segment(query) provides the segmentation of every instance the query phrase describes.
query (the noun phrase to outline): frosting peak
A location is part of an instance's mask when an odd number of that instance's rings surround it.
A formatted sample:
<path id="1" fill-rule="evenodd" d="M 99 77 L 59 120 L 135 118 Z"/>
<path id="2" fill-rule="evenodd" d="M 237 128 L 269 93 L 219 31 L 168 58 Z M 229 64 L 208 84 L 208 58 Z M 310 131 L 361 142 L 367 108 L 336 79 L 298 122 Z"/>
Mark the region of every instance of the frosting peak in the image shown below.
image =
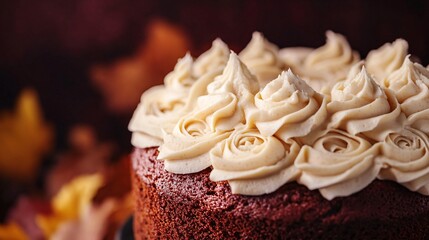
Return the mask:
<path id="1" fill-rule="evenodd" d="M 401 113 L 400 107 L 394 95 L 388 90 L 383 90 L 369 75 L 363 66 L 361 72 L 353 78 L 337 83 L 332 90 L 331 95 L 332 100 L 327 106 L 328 110 L 332 115 L 328 128 L 337 128 L 345 130 L 354 135 L 361 133 L 372 139 L 380 141 L 384 139 L 385 135 L 392 131 L 398 130 L 402 127 L 403 117 Z"/>
<path id="2" fill-rule="evenodd" d="M 165 160 L 165 168 L 169 171 L 176 173 L 191 173 L 200 171 L 210 166 L 210 162 L 208 155 L 209 150 L 222 140 L 228 137 L 235 126 L 246 123 L 245 116 L 247 111 L 252 108 L 253 102 L 253 93 L 259 89 L 256 79 L 250 73 L 246 66 L 241 62 L 236 54 L 231 52 L 230 57 L 222 75 L 218 76 L 207 88 L 207 95 L 198 97 L 196 106 L 190 113 L 180 119 L 172 132 L 164 135 L 164 143 L 159 149 L 159 158 Z"/>
<path id="3" fill-rule="evenodd" d="M 387 43 L 382 46 L 378 49 L 370 51 L 366 59 L 366 65 L 370 73 L 374 75 L 377 82 L 381 82 L 384 78 L 394 71 L 400 68 L 405 58 L 408 53 L 408 44 L 405 40 L 401 39 L 397 39 L 392 43 Z"/>
<path id="4" fill-rule="evenodd" d="M 168 74 L 165 78 L 164 81 L 166 88 L 173 89 L 189 89 L 195 81 L 195 80 L 192 75 L 193 59 L 189 52 L 183 57 L 184 58 L 179 59 L 173 71 Z"/>
<path id="5" fill-rule="evenodd" d="M 275 134 L 284 141 L 293 137 L 301 137 L 306 135 L 313 131 L 323 123 L 327 116 L 326 107 L 326 101 L 324 97 L 316 92 L 302 80 L 297 77 L 290 70 L 283 73 L 276 79 L 267 84 L 255 97 L 255 101 L 256 109 L 254 119 L 256 126 L 264 136 L 270 136 Z"/>
<path id="6" fill-rule="evenodd" d="M 246 105 L 253 102 L 252 99 L 254 94 L 256 94 L 259 90 L 259 85 L 256 79 L 250 72 L 248 69 L 235 53 L 231 51 L 229 59 L 227 64 L 222 74 L 215 79 L 212 83 L 208 85 L 207 90 L 209 94 L 222 93 L 226 92 L 230 92 L 234 94 L 239 97 L 240 105 Z"/>
<path id="7" fill-rule="evenodd" d="M 384 92 L 381 88 L 369 75 L 366 70 L 364 66 L 362 66 L 361 71 L 352 78 L 347 79 L 343 82 L 338 83 L 333 89 L 331 95 L 333 101 L 350 101 L 356 98 L 360 98 L 364 100 L 368 100 L 371 101 L 378 98 L 387 98 Z"/>
<path id="8" fill-rule="evenodd" d="M 222 40 L 218 38 L 218 39 L 214 40 L 210 49 L 202 54 L 195 60 L 194 67 L 194 75 L 199 77 L 209 72 L 222 70 L 226 64 L 228 60 L 229 55 L 229 51 L 230 51 L 228 47 Z"/>
<path id="9" fill-rule="evenodd" d="M 403 62 L 401 67 L 392 73 L 386 78 L 382 81 L 382 85 L 386 88 L 391 89 L 395 94 L 397 98 L 400 103 L 404 102 L 406 99 L 417 94 L 420 90 L 417 85 L 417 81 L 421 81 L 425 78 L 428 79 L 424 75 L 419 72 L 414 66 L 413 62 L 409 59 L 410 55 L 407 55 Z"/>
<path id="10" fill-rule="evenodd" d="M 254 32 L 251 40 L 247 46 L 241 51 L 239 55 L 243 62 L 250 68 L 252 73 L 255 74 L 259 82 L 262 86 L 266 85 L 269 81 L 273 79 L 281 72 L 282 68 L 282 64 L 278 56 L 278 47 L 271 43 L 266 40 L 260 32 Z"/>
<path id="11" fill-rule="evenodd" d="M 293 74 L 289 68 L 289 70 L 280 74 L 277 79 L 270 82 L 270 86 L 266 86 L 266 87 L 262 89 L 260 93 L 262 98 L 270 98 L 274 101 L 279 101 L 282 95 L 279 93 L 273 95 L 275 89 L 281 89 L 285 91 L 280 93 L 286 93 L 286 97 L 291 97 L 294 93 L 298 98 L 308 98 L 308 95 L 312 96 L 316 92 L 302 80 L 300 78 Z"/>
<path id="12" fill-rule="evenodd" d="M 303 48 L 299 53 L 298 61 L 294 63 L 290 63 L 293 70 L 295 72 L 299 75 L 314 89 L 324 93 L 328 92 L 334 84 L 346 77 L 347 73 L 352 65 L 357 62 L 360 58 L 358 53 L 352 50 L 349 44 L 343 35 L 335 33 L 327 30 L 326 35 L 327 40 L 325 45 L 319 48 L 309 51 Z M 291 59 L 287 56 L 283 58 Z"/>
<path id="13" fill-rule="evenodd" d="M 408 55 L 399 69 L 393 72 L 382 82 L 385 87 L 391 89 L 396 96 L 401 106 L 402 112 L 404 112 L 407 117 L 407 122 L 406 124 L 425 132 L 425 133 L 429 133 L 429 71 L 419 64 L 411 62 Z"/>
<path id="14" fill-rule="evenodd" d="M 311 67 L 314 69 L 326 71 L 334 73 L 340 70 L 339 67 L 346 65 L 350 65 L 350 63 L 354 63 L 359 57 L 357 53 L 352 51 L 350 46 L 344 36 L 340 34 L 335 33 L 331 31 L 327 31 L 326 36 L 327 40 L 325 45 L 315 50 L 311 53 L 307 57 L 304 62 L 307 67 Z"/>

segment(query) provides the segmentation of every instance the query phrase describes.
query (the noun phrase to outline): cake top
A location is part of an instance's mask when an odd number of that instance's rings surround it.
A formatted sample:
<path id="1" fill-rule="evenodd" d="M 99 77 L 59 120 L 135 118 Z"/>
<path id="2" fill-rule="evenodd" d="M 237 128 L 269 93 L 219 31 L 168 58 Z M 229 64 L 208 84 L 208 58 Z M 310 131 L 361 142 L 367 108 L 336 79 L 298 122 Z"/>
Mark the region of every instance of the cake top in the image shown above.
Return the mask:
<path id="1" fill-rule="evenodd" d="M 269 42 L 259 33 L 254 33 L 250 42 L 238 55 L 230 50 L 220 39 L 216 39 L 210 49 L 194 60 L 189 53 L 178 61 L 176 67 L 165 77 L 164 84 L 150 88 L 144 93 L 129 125 L 133 145 L 140 148 L 159 146 L 159 159 L 164 161 L 165 170 L 178 174 L 186 174 L 198 172 L 211 167 L 211 181 L 228 181 L 233 194 L 260 195 L 273 192 L 287 182 L 296 181 L 312 190 L 317 188 L 326 199 L 350 195 L 363 189 L 376 178 L 395 181 L 414 191 L 429 195 L 429 77 L 429 70 L 421 65 L 410 60 L 407 41 L 400 39 L 371 51 L 363 61 L 351 47 L 343 35 L 328 31 L 326 45 L 316 49 L 299 47 L 281 49 Z"/>

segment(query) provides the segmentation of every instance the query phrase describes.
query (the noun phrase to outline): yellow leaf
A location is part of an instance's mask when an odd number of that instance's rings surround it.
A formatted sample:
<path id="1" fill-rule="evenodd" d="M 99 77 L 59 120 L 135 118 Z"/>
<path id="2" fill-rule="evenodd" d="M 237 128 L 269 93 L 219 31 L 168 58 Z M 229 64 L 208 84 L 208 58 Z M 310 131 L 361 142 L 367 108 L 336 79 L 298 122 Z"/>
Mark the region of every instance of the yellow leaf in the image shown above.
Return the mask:
<path id="1" fill-rule="evenodd" d="M 51 149 L 52 143 L 53 132 L 50 126 L 44 122 L 36 93 L 34 90 L 28 89 L 22 92 L 19 97 L 16 108 L 13 112 L 0 111 L 0 175 L 17 180 L 26 181 L 30 181 L 34 178 L 36 171 L 43 156 Z"/>
<path id="2" fill-rule="evenodd" d="M 58 194 L 54 197 L 53 202 L 53 208 L 55 213 L 65 218 L 71 219 L 75 219 L 82 211 L 85 206 L 90 204 L 91 200 L 103 183 L 103 177 L 99 174 L 93 174 L 91 175 L 84 175 L 76 178 L 62 188 Z"/>
<path id="3" fill-rule="evenodd" d="M 77 177 L 61 188 L 57 195 L 52 200 L 53 214 L 48 216 L 40 215 L 36 217 L 36 222 L 42 230 L 47 238 L 53 235 L 57 230 L 60 225 L 68 221 L 78 219 L 79 217 L 90 204 L 92 199 L 104 182 L 104 180 L 101 174 L 93 174 L 89 175 L 84 175 Z"/>

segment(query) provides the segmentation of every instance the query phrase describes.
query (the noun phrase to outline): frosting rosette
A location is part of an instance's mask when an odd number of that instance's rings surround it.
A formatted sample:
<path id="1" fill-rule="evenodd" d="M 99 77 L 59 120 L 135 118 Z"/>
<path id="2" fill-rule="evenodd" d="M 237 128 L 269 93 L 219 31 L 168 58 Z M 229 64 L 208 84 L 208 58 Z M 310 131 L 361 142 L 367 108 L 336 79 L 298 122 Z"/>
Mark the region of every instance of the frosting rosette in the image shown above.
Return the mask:
<path id="1" fill-rule="evenodd" d="M 311 190 L 318 189 L 324 198 L 329 200 L 341 196 L 348 196 L 359 191 L 371 183 L 377 176 L 382 165 L 374 161 L 378 151 L 376 147 L 366 140 L 358 136 L 355 136 L 340 130 L 330 130 L 316 139 L 312 146 L 304 145 L 296 158 L 295 165 L 301 174 L 297 181 L 306 186 Z"/>
<path id="2" fill-rule="evenodd" d="M 187 96 L 191 87 L 195 80 L 192 76 L 192 68 L 193 60 L 189 53 L 183 58 L 179 59 L 173 71 L 166 76 L 164 80 L 165 84 L 153 87 L 144 92 L 129 124 L 129 130 L 133 132 L 131 143 L 135 146 L 142 147 L 159 146 L 163 135 L 161 129 L 167 129 L 167 131 L 171 131 L 174 125 L 180 117 L 184 115 L 183 109 L 186 104 Z"/>
<path id="3" fill-rule="evenodd" d="M 262 34 L 258 32 L 254 32 L 251 40 L 247 46 L 238 54 L 240 58 L 257 78 L 261 86 L 264 86 L 270 81 L 277 77 L 280 72 L 282 71 L 283 65 L 278 56 L 278 47 L 265 39 Z"/>
<path id="4" fill-rule="evenodd" d="M 344 130 L 354 135 L 361 133 L 370 138 L 377 141 L 383 141 L 388 133 L 400 130 L 403 125 L 404 116 L 401 112 L 401 108 L 394 95 L 388 90 L 383 89 L 369 76 L 364 67 L 362 67 L 361 71 L 353 78 L 337 83 L 333 88 L 331 92 L 331 101 L 327 106 L 328 112 L 332 114 L 327 129 L 336 128 Z"/>
<path id="5" fill-rule="evenodd" d="M 312 51 L 299 62 L 292 66 L 291 65 L 292 70 L 305 80 L 314 90 L 321 92 L 329 92 L 332 86 L 340 80 L 345 78 L 349 70 L 354 63 L 358 62 L 360 58 L 358 53 L 352 50 L 349 44 L 344 36 L 327 30 L 326 34 L 327 40 L 325 45 Z"/>
<path id="6" fill-rule="evenodd" d="M 375 81 L 380 82 L 391 73 L 396 70 L 400 68 L 405 58 L 408 53 L 408 44 L 405 40 L 401 39 L 397 39 L 392 43 L 387 43 L 377 49 L 370 51 L 367 56 L 365 62 L 368 72 L 375 76 Z"/>
<path id="7" fill-rule="evenodd" d="M 242 64 L 235 53 L 231 53 L 230 58 L 224 70 L 222 75 L 218 76 L 215 81 L 208 86 L 208 94 L 203 96 L 198 97 L 196 106 L 192 111 L 178 121 L 172 132 L 164 134 L 164 143 L 160 146 L 158 158 L 165 160 L 165 169 L 170 172 L 183 174 L 198 172 L 210 166 L 209 151 L 220 141 L 228 137 L 235 127 L 246 122 L 245 113 L 247 108 L 251 108 L 253 96 L 253 92 L 257 91 L 257 81 L 249 72 L 244 64 Z"/>
<path id="8" fill-rule="evenodd" d="M 410 125 L 427 133 L 429 133 L 429 71 L 419 64 L 411 62 L 408 55 L 400 68 L 389 75 L 382 83 L 384 87 L 392 90 L 399 102 L 402 110 L 408 118 L 406 124 Z"/>
<path id="9" fill-rule="evenodd" d="M 412 191 L 416 191 L 429 196 L 429 139 L 426 134 L 416 129 L 407 128 L 398 133 L 392 133 L 387 136 L 384 142 L 379 143 L 380 147 L 381 155 L 378 159 L 383 165 L 383 169 L 380 171 L 379 178 L 382 179 L 393 180 L 403 185 Z"/>
<path id="10" fill-rule="evenodd" d="M 294 160 L 298 153 L 300 148 L 298 144 L 292 140 L 283 142 L 273 136 L 266 137 L 260 134 L 257 129 L 248 128 L 243 125 L 236 128 L 229 137 L 218 144 L 210 152 L 210 158 L 213 168 L 209 178 L 213 181 L 228 181 L 230 185 L 233 194 L 255 195 L 260 195 L 273 192 L 286 183 L 295 180 L 298 175 L 298 173 L 293 164 Z"/>
<path id="11" fill-rule="evenodd" d="M 263 136 L 270 136 L 274 135 L 285 141 L 293 137 L 301 137 L 313 132 L 324 123 L 327 116 L 327 108 L 326 110 L 327 101 L 324 96 L 316 92 L 302 80 L 293 74 L 291 70 L 286 71 L 288 72 L 283 72 L 279 77 L 268 84 L 259 92 L 255 96 L 255 103 L 256 109 L 254 117 L 255 124 Z"/>

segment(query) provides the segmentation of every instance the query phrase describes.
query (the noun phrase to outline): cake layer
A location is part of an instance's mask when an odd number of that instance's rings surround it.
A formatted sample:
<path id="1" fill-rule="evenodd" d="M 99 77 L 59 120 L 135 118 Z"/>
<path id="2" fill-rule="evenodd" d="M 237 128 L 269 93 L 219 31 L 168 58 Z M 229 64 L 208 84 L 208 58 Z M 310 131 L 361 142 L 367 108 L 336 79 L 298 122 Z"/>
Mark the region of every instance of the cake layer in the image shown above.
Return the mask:
<path id="1" fill-rule="evenodd" d="M 210 168 L 198 173 L 181 175 L 165 172 L 163 161 L 156 160 L 158 153 L 157 148 L 136 148 L 132 155 L 132 168 L 133 188 L 136 205 L 134 223 L 135 239 L 280 239 L 429 239 L 429 198 L 418 193 L 412 192 L 394 182 L 376 180 L 363 190 L 348 197 L 338 197 L 330 201 L 323 198 L 317 190 L 311 192 L 305 186 L 289 182 L 273 193 L 259 196 L 233 195 L 227 182 L 213 182 L 209 180 Z"/>

